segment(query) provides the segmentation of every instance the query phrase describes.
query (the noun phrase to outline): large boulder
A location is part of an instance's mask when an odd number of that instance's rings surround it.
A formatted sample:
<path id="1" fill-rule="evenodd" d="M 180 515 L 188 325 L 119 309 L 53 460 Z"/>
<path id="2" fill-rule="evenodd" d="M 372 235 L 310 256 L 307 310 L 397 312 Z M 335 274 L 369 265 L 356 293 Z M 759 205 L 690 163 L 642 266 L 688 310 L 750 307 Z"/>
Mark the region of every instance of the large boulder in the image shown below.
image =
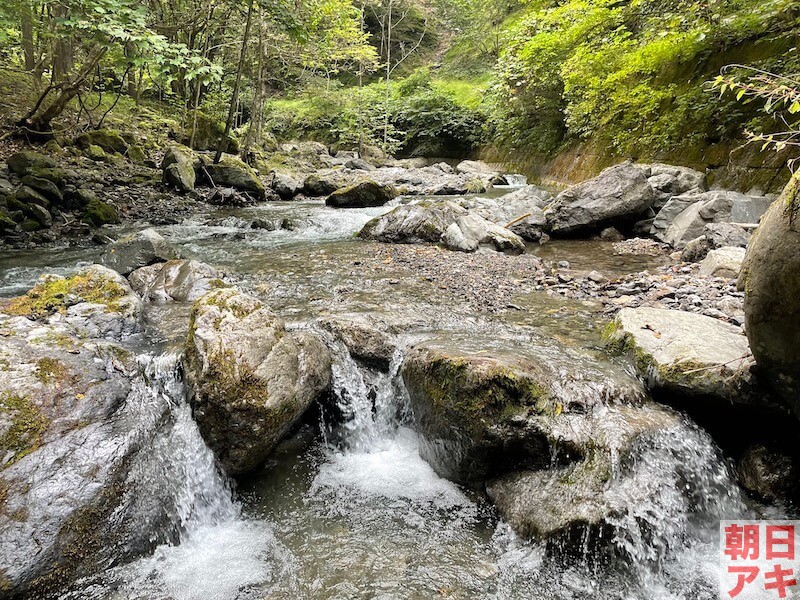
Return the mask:
<path id="1" fill-rule="evenodd" d="M 48 156 L 32 151 L 23 151 L 11 155 L 7 160 L 7 164 L 10 171 L 19 175 L 25 175 L 35 169 L 50 168 L 54 168 L 57 166 L 55 161 Z"/>
<path id="2" fill-rule="evenodd" d="M 222 279 L 223 273 L 204 263 L 193 260 L 182 260 L 178 259 L 158 263 L 137 269 L 130 274 L 128 278 L 132 289 L 136 292 L 146 301 L 162 304 L 170 302 L 193 302 L 211 290 L 222 287 L 226 285 Z"/>
<path id="3" fill-rule="evenodd" d="M 692 191 L 701 192 L 707 190 L 707 182 L 705 174 L 690 168 L 659 163 L 643 164 L 639 165 L 646 173 L 648 180 L 656 195 L 654 206 L 657 210 L 670 198 Z"/>
<path id="4" fill-rule="evenodd" d="M 167 386 L 159 385 L 160 368 L 145 373 L 141 362 L 130 351 L 107 340 L 109 330 L 86 328 L 71 317 L 101 310 L 109 317 L 125 320 L 123 304 L 130 295 L 119 275 L 98 268 L 69 279 L 49 277 L 25 296 L 0 309 L 0 439 L 0 588 L 1 598 L 48 598 L 73 580 L 152 551 L 157 544 L 177 541 L 196 482 L 215 476 L 211 462 L 206 473 L 194 470 L 201 444 L 185 447 L 194 425 L 182 395 L 170 395 L 180 390 L 177 369 L 167 369 Z"/>
<path id="5" fill-rule="evenodd" d="M 287 332 L 282 321 L 255 298 L 231 288 L 212 290 L 195 302 L 190 317 L 190 329 L 186 344 L 185 367 L 193 394 L 194 414 L 202 435 L 229 474 L 241 474 L 255 469 L 300 419 L 307 409 L 329 386 L 331 375 L 331 359 L 328 349 L 317 337 L 305 332 Z"/>
<path id="6" fill-rule="evenodd" d="M 723 247 L 710 251 L 700 264 L 700 275 L 707 277 L 722 277 L 732 279 L 738 278 L 745 256 L 745 249 L 737 247 Z"/>
<path id="7" fill-rule="evenodd" d="M 253 196 L 256 200 L 263 200 L 266 196 L 266 190 L 264 185 L 251 167 L 236 157 L 230 156 L 224 156 L 219 163 L 213 163 L 202 158 L 194 164 L 198 181 L 217 187 L 230 187 Z"/>
<path id="8" fill-rule="evenodd" d="M 446 248 L 464 252 L 474 252 L 480 247 L 489 247 L 508 254 L 519 254 L 525 252 L 525 245 L 523 240 L 513 232 L 487 220 L 477 214 L 469 213 L 459 217 L 447 228 L 442 236 L 441 240 Z"/>
<path id="9" fill-rule="evenodd" d="M 573 235 L 598 231 L 607 226 L 622 226 L 631 225 L 654 203 L 655 195 L 644 170 L 630 162 L 625 162 L 607 169 L 595 178 L 573 186 L 559 194 L 545 212 L 551 232 L 555 235 Z"/>
<path id="10" fill-rule="evenodd" d="M 75 144 L 83 150 L 87 150 L 93 146 L 101 148 L 104 152 L 113 154 L 114 153 L 124 154 L 128 149 L 129 145 L 119 133 L 112 130 L 103 129 L 84 132 L 75 138 Z"/>
<path id="11" fill-rule="evenodd" d="M 770 383 L 800 416 L 800 306 L 800 220 L 797 216 L 800 190 L 800 177 L 796 173 L 778 200 L 769 208 L 748 247 L 744 266 L 739 281 L 745 292 L 744 304 L 747 334 L 755 359 Z"/>
<path id="12" fill-rule="evenodd" d="M 464 160 L 456 165 L 455 172 L 459 174 L 471 174 L 488 176 L 497 175 L 499 171 L 483 161 L 470 160 Z"/>
<path id="13" fill-rule="evenodd" d="M 523 469 L 545 469 L 551 464 L 552 432 L 553 418 L 569 419 L 566 415 L 584 415 L 600 404 L 640 404 L 645 396 L 640 384 L 621 369 L 559 346 L 545 346 L 514 348 L 510 343 L 504 351 L 474 347 L 469 343 L 443 343 L 432 341 L 413 347 L 405 356 L 401 370 L 421 440 L 420 454 L 441 476 L 460 483 L 474 485 L 508 472 Z"/>
<path id="14" fill-rule="evenodd" d="M 636 370 L 651 389 L 686 397 L 703 397 L 744 404 L 769 404 L 769 398 L 759 386 L 752 372 L 754 362 L 745 336 L 740 328 L 717 319 L 694 313 L 657 308 L 622 308 L 607 331 L 608 349 L 625 354 L 631 359 Z"/>
<path id="15" fill-rule="evenodd" d="M 305 195 L 312 197 L 328 196 L 340 187 L 337 181 L 323 177 L 315 173 L 306 177 L 303 184 L 302 190 Z"/>
<path id="16" fill-rule="evenodd" d="M 171 145 L 167 150 L 161 163 L 161 168 L 163 172 L 163 182 L 167 185 L 181 192 L 189 192 L 194 190 L 196 179 L 196 175 L 194 169 L 194 159 L 192 151 L 185 146 Z"/>
<path id="17" fill-rule="evenodd" d="M 67 323 L 77 335 L 99 338 L 122 339 L 139 331 L 143 305 L 124 277 L 112 270 L 100 265 L 92 265 L 81 269 L 69 277 L 47 275 L 25 295 L 7 301 L 1 311 L 12 316 L 20 316 L 47 323 Z"/>
<path id="18" fill-rule="evenodd" d="M 275 173 L 271 185 L 272 188 L 282 200 L 289 200 L 296 196 L 303 186 L 290 175 L 281 173 Z"/>
<path id="19" fill-rule="evenodd" d="M 397 196 L 397 192 L 390 186 L 385 186 L 372 181 L 364 181 L 355 185 L 340 189 L 335 191 L 326 198 L 326 205 L 336 208 L 357 208 L 383 206 Z"/>
<path id="20" fill-rule="evenodd" d="M 460 216 L 466 215 L 468 211 L 459 205 L 449 201 L 420 201 L 422 202 L 401 205 L 389 212 L 368 222 L 357 235 L 362 238 L 392 243 L 438 243 L 448 227 Z"/>
<path id="21" fill-rule="evenodd" d="M 100 259 L 104 265 L 124 275 L 128 275 L 137 269 L 161 262 L 179 258 L 176 250 L 166 239 L 153 229 L 150 228 L 125 236 L 107 246 Z"/>
<path id="22" fill-rule="evenodd" d="M 752 224 L 757 223 L 770 204 L 770 200 L 762 196 L 748 196 L 737 192 L 721 190 L 687 196 L 684 200 L 689 203 L 683 210 L 674 217 L 662 236 L 656 235 L 662 240 L 679 249 L 685 247 L 688 242 L 702 235 L 707 224 L 725 222 Z"/>
<path id="23" fill-rule="evenodd" d="M 649 445 L 657 444 L 660 439 L 681 430 L 680 416 L 664 407 L 649 403 L 643 406 L 623 406 L 596 408 L 585 415 L 563 415 L 553 420 L 551 435 L 555 459 L 549 468 L 523 470 L 503 475 L 489 482 L 486 491 L 505 521 L 522 537 L 555 542 L 558 548 L 592 548 L 615 539 L 614 528 L 644 506 L 657 506 L 666 499 L 665 491 L 679 501 L 687 502 L 668 479 L 660 481 L 639 462 Z M 667 472 L 658 476 L 677 477 L 676 473 Z"/>
<path id="24" fill-rule="evenodd" d="M 687 423 L 671 409 L 648 401 L 639 383 L 613 364 L 557 346 L 511 348 L 513 341 L 503 351 L 458 339 L 455 344 L 427 342 L 409 350 L 401 369 L 420 437 L 420 454 L 442 477 L 486 490 L 502 516 L 520 536 L 553 542 L 553 550 L 583 549 L 619 543 L 619 550 L 648 544 L 640 538 L 657 535 L 665 517 L 675 531 L 690 526 L 690 517 L 705 513 L 708 477 L 735 488 L 722 462 L 695 459 L 699 451 L 705 457 L 715 454 L 711 438 Z"/>

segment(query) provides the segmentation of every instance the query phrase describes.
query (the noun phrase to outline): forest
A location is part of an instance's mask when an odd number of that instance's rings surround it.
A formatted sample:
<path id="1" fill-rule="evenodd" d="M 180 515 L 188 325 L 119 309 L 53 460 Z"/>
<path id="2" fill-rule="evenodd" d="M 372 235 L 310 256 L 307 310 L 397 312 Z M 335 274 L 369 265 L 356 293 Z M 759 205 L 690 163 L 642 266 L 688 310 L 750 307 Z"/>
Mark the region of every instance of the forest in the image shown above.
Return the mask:
<path id="1" fill-rule="evenodd" d="M 688 155 L 699 164 L 706 149 L 740 140 L 745 131 L 782 131 L 778 111 L 763 111 L 763 104 L 740 103 L 734 94 L 716 94 L 712 83 L 724 68 L 731 79 L 744 80 L 761 71 L 783 76 L 797 72 L 797 6 L 790 0 L 722 0 L 666 2 L 657 0 L 540 2 L 445 0 L 263 2 L 102 2 L 8 2 L 2 14 L 3 102 L 7 121 L 24 126 L 23 134 L 94 128 L 149 110 L 193 147 L 205 146 L 216 131 L 232 137 L 244 154 L 270 152 L 278 142 L 311 138 L 341 148 L 370 145 L 400 156 L 462 156 L 492 147 L 502 157 L 549 156 L 579 144 L 590 144 L 619 156 Z"/>
<path id="2" fill-rule="evenodd" d="M 796 0 L 3 0 L 0 4 L 0 600 L 697 600 L 790 598 L 800 594 L 796 552 L 800 545 L 800 89 L 800 3 Z"/>

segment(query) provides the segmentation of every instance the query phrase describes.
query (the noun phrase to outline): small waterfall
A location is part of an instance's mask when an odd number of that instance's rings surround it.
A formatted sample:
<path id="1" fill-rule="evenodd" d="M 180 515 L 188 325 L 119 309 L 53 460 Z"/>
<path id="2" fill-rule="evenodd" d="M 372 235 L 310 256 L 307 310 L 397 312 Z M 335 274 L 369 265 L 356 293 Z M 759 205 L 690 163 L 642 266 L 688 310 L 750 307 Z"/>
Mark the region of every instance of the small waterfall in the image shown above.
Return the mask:
<path id="1" fill-rule="evenodd" d="M 230 485 L 217 468 L 213 454 L 204 442 L 192 417 L 180 372 L 180 355 L 174 352 L 158 356 L 141 355 L 139 359 L 142 375 L 134 380 L 127 404 L 138 430 L 146 435 L 155 430 L 158 434 L 143 441 L 148 449 L 139 455 L 130 473 L 127 491 L 129 502 L 145 502 L 149 499 L 160 499 L 161 506 L 170 507 L 169 521 L 177 527 L 181 537 L 199 527 L 213 525 L 239 516 L 239 507 L 234 503 Z M 159 429 L 155 421 L 165 419 L 169 424 Z"/>
<path id="2" fill-rule="evenodd" d="M 399 426 L 407 424 L 408 418 L 404 387 L 398 375 L 404 353 L 399 347 L 394 353 L 387 373 L 360 366 L 341 342 L 332 340 L 330 336 L 326 336 L 333 351 L 332 388 L 338 409 L 344 419 L 338 430 L 338 441 L 351 450 L 366 451 L 376 448 L 395 435 Z"/>
<path id="3" fill-rule="evenodd" d="M 460 523 L 475 516 L 475 506 L 456 485 L 438 477 L 430 466 L 418 455 L 419 439 L 411 427 L 407 393 L 399 373 L 404 354 L 402 347 L 394 353 L 387 374 L 360 365 L 341 342 L 326 334 L 326 338 L 333 352 L 333 390 L 339 411 L 343 418 L 342 423 L 332 428 L 323 423 L 323 427 L 332 435 L 327 446 L 327 461 L 322 464 L 309 492 L 310 496 L 323 499 L 328 510 L 335 512 L 351 510 L 354 503 L 379 503 L 387 499 L 396 508 L 397 502 L 408 503 L 421 525 L 430 510 L 456 509 L 462 519 L 453 518 Z M 374 512 L 376 506 L 369 505 Z"/>
<path id="4" fill-rule="evenodd" d="M 144 598 L 170 600 L 224 600 L 237 597 L 243 590 L 259 589 L 282 576 L 284 585 L 291 587 L 294 559 L 276 540 L 270 527 L 264 522 L 245 519 L 228 481 L 218 469 L 213 454 L 202 438 L 187 403 L 178 353 L 171 353 L 160 356 L 142 355 L 139 359 L 141 374 L 134 379 L 126 404 L 125 424 L 131 429 L 129 435 L 139 437 L 142 450 L 135 456 L 125 484 L 127 497 L 124 503 L 128 519 L 161 517 L 147 524 L 154 532 L 153 542 L 158 540 L 157 531 L 170 531 L 169 541 L 156 547 L 152 554 L 78 582 L 73 591 L 64 595 L 62 600 L 121 598 Z"/>

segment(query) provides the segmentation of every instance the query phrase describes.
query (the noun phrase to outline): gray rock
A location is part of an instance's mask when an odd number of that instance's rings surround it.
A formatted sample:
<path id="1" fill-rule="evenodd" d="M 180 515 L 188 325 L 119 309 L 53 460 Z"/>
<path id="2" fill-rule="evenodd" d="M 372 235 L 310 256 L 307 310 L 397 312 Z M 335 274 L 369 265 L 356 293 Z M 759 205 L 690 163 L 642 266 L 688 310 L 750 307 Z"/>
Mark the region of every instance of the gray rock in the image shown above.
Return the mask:
<path id="1" fill-rule="evenodd" d="M 32 175 L 27 175 L 22 178 L 23 184 L 35 190 L 47 198 L 50 202 L 59 203 L 63 200 L 63 195 L 55 183 L 45 178 Z"/>
<path id="2" fill-rule="evenodd" d="M 375 166 L 360 158 L 353 158 L 346 161 L 344 165 L 346 168 L 354 170 L 367 171 L 369 172 L 377 170 Z"/>
<path id="3" fill-rule="evenodd" d="M 438 243 L 448 227 L 460 216 L 467 214 L 467 210 L 455 203 L 448 201 L 437 202 L 433 201 L 422 201 L 422 202 L 401 205 L 389 212 L 368 222 L 357 235 L 362 238 L 392 243 Z"/>
<path id="4" fill-rule="evenodd" d="M 687 198 L 689 205 L 674 218 L 661 239 L 676 248 L 681 249 L 691 240 L 703 235 L 705 226 L 710 223 L 730 222 L 737 223 L 757 223 L 761 216 L 766 210 L 770 203 L 769 198 L 746 196 L 737 192 L 719 190 L 708 192 Z"/>
<path id="5" fill-rule="evenodd" d="M 649 403 L 641 407 L 621 406 L 594 409 L 585 415 L 559 415 L 548 433 L 556 455 L 565 453 L 569 456 L 544 469 L 526 470 L 504 475 L 488 483 L 486 491 L 505 521 L 522 537 L 556 542 L 560 546 L 573 544 L 580 548 L 594 547 L 613 538 L 613 525 L 620 522 L 643 506 L 657 505 L 663 498 L 659 483 L 667 489 L 671 484 L 667 481 L 654 483 L 652 474 L 645 468 L 636 468 L 636 459 L 640 458 L 642 449 L 662 438 L 680 432 L 680 417 L 665 407 Z"/>
<path id="6" fill-rule="evenodd" d="M 278 195 L 282 200 L 289 200 L 296 196 L 302 185 L 289 175 L 280 173 L 274 173 L 271 187 Z"/>
<path id="7" fill-rule="evenodd" d="M 177 145 L 171 145 L 167 150 L 161 164 L 161 168 L 163 172 L 163 182 L 181 192 L 189 192 L 194 190 L 196 181 L 196 176 L 194 168 L 194 156 L 192 151 L 188 147 Z"/>
<path id="8" fill-rule="evenodd" d="M 169 302 L 193 302 L 209 291 L 226 285 L 222 279 L 223 275 L 220 271 L 204 263 L 192 260 L 172 260 L 136 269 L 130 274 L 128 279 L 133 290 L 137 293 L 146 301 L 163 304 Z"/>
<path id="9" fill-rule="evenodd" d="M 384 328 L 378 329 L 362 315 L 343 317 L 330 317 L 322 318 L 318 322 L 321 327 L 331 333 L 343 343 L 353 358 L 370 367 L 387 372 L 397 347 L 396 343 L 392 337 L 384 331 Z"/>
<path id="10" fill-rule="evenodd" d="M 492 176 L 498 174 L 498 170 L 494 168 L 482 161 L 468 160 L 463 160 L 455 168 L 455 172 L 461 174 L 470 174 L 487 175 Z"/>
<path id="11" fill-rule="evenodd" d="M 798 477 L 797 466 L 792 456 L 778 450 L 757 443 L 747 449 L 740 460 L 737 466 L 739 481 L 743 487 L 763 500 L 770 501 L 785 501 L 791 498 L 797 490 Z"/>
<path id="12" fill-rule="evenodd" d="M 705 226 L 703 235 L 708 240 L 712 248 L 733 247 L 747 248 L 751 235 L 747 230 L 739 225 L 732 223 L 710 223 Z"/>
<path id="13" fill-rule="evenodd" d="M 707 277 L 721 277 L 734 279 L 738 277 L 740 271 L 745 257 L 745 249 L 737 247 L 723 247 L 717 249 L 711 250 L 703 260 L 700 266 L 700 275 Z"/>
<path id="14" fill-rule="evenodd" d="M 524 468 L 548 468 L 551 464 L 551 435 L 556 424 L 581 418 L 601 404 L 638 404 L 644 399 L 644 392 L 639 383 L 619 368 L 555 344 L 518 346 L 509 343 L 503 351 L 474 346 L 470 341 L 457 339 L 446 342 L 427 342 L 408 350 L 401 371 L 409 396 L 416 424 L 421 437 L 420 455 L 442 476 L 457 482 L 475 485 L 506 472 Z"/>
<path id="15" fill-rule="evenodd" d="M 558 195 L 545 211 L 551 233 L 555 235 L 571 235 L 596 231 L 608 226 L 622 226 L 632 224 L 652 205 L 655 198 L 653 189 L 648 182 L 644 170 L 628 161 L 605 170 L 595 178 L 571 187 Z"/>
<path id="16" fill-rule="evenodd" d="M 652 390 L 660 390 L 685 396 L 710 397 L 743 404 L 769 404 L 770 400 L 759 387 L 750 370 L 754 363 L 746 338 L 738 327 L 700 314 L 657 308 L 623 308 L 618 314 L 608 336 L 609 349 L 626 352 L 632 359 L 638 373 Z"/>
<path id="17" fill-rule="evenodd" d="M 797 217 L 799 175 L 795 174 L 780 197 L 769 209 L 749 244 L 739 283 L 745 294 L 746 331 L 756 360 L 771 385 L 800 417 L 800 306 L 800 221 Z"/>
<path id="18" fill-rule="evenodd" d="M 106 247 L 100 259 L 103 264 L 123 275 L 128 275 L 137 269 L 157 263 L 175 259 L 179 257 L 174 247 L 162 236 L 153 229 L 147 229 L 125 236 Z"/>
<path id="19" fill-rule="evenodd" d="M 336 208 L 357 208 L 383 206 L 397 196 L 397 192 L 392 187 L 379 184 L 373 181 L 364 181 L 355 185 L 337 190 L 328 196 L 326 200 L 326 205 Z"/>
<path id="20" fill-rule="evenodd" d="M 600 237 L 602 241 L 616 242 L 623 241 L 626 237 L 621 233 L 614 227 L 608 227 L 603 229 L 600 233 Z"/>
<path id="21" fill-rule="evenodd" d="M 262 200 L 266 198 L 266 188 L 252 168 L 236 157 L 225 155 L 219 163 L 215 164 L 202 158 L 195 162 L 194 166 L 198 182 L 202 181 L 215 187 L 230 187 L 252 196 L 257 200 Z"/>
<path id="22" fill-rule="evenodd" d="M 240 474 L 250 471 L 259 465 L 297 422 L 307 409 L 329 386 L 331 375 L 331 360 L 328 348 L 316 337 L 306 332 L 286 332 L 282 321 L 255 298 L 231 288 L 213 290 L 197 300 L 193 306 L 185 360 L 187 374 L 194 396 L 192 402 L 197 423 L 204 438 L 229 474 Z"/>
<path id="23" fill-rule="evenodd" d="M 310 174 L 305 180 L 303 184 L 303 193 L 308 196 L 314 197 L 327 196 L 340 188 L 339 184 L 331 179 L 324 178 L 317 174 Z"/>
<path id="24" fill-rule="evenodd" d="M 519 254 L 524 252 L 525 248 L 524 240 L 509 230 L 489 221 L 474 213 L 469 213 L 459 217 L 447 228 L 440 241 L 449 249 L 465 252 L 473 252 L 483 246 L 488 246 L 498 251 L 510 254 Z"/>

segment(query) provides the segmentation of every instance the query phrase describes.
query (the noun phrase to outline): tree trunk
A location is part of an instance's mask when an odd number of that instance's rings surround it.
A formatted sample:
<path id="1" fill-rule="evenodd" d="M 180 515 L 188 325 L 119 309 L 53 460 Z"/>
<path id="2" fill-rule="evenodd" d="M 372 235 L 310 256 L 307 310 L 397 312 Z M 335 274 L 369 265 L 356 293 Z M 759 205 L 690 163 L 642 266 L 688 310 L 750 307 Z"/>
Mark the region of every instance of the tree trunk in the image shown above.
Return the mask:
<path id="1" fill-rule="evenodd" d="M 36 67 L 36 60 L 33 36 L 33 19 L 29 5 L 25 4 L 21 24 L 22 44 L 24 55 L 25 70 L 32 73 Z"/>
<path id="2" fill-rule="evenodd" d="M 243 71 L 247 45 L 249 38 L 253 12 L 254 0 L 249 0 L 245 29 L 243 36 L 235 83 L 230 105 L 224 133 L 219 143 L 213 162 L 218 164 L 226 147 L 233 122 L 234 116 L 238 102 L 239 91 Z"/>
<path id="3" fill-rule="evenodd" d="M 258 54 L 258 79 L 251 108 L 251 115 L 250 122 L 245 139 L 243 153 L 243 157 L 247 160 L 251 147 L 261 145 L 261 134 L 263 123 L 263 110 L 265 101 L 267 84 L 267 62 L 265 58 L 267 51 L 264 32 L 264 23 L 263 18 L 259 21 Z"/>

